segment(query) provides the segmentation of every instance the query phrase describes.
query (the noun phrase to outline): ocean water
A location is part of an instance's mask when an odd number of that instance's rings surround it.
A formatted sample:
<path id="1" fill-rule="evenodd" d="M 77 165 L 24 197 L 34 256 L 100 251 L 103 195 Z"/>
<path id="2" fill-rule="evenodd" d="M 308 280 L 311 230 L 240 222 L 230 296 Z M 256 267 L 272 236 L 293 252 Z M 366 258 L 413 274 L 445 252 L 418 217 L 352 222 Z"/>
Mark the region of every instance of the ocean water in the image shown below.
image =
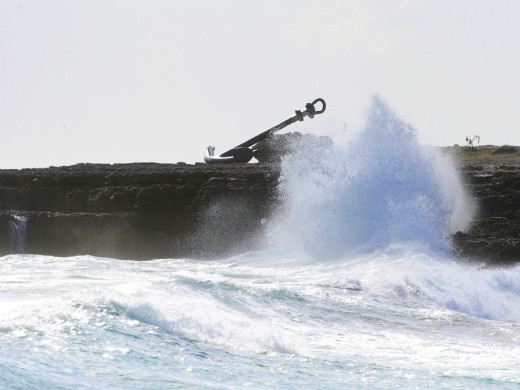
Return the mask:
<path id="1" fill-rule="evenodd" d="M 412 127 L 400 120 L 382 100 L 375 97 L 364 129 L 349 143 L 326 149 L 300 147 L 299 152 L 284 159 L 280 189 L 283 204 L 266 224 L 269 233 L 263 249 L 221 260 L 161 259 L 139 262 L 83 256 L 64 258 L 23 254 L 0 257 L 0 389 L 92 389 L 109 388 L 140 389 L 199 388 L 234 389 L 253 388 L 300 389 L 363 388 L 480 389 L 519 389 L 520 381 L 520 268 L 489 269 L 456 261 L 450 251 L 449 234 L 468 226 L 476 208 L 465 192 L 452 163 L 419 147 Z"/>

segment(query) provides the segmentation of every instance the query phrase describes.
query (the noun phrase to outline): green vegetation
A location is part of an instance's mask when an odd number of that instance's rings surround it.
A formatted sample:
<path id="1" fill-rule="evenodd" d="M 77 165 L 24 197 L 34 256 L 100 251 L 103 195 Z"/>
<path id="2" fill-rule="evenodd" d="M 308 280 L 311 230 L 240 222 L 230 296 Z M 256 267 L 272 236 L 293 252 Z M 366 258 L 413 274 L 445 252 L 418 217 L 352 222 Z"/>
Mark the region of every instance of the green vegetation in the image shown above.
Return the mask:
<path id="1" fill-rule="evenodd" d="M 458 159 L 465 160 L 506 160 L 513 159 L 515 160 L 520 159 L 520 148 L 515 146 L 505 145 L 499 147 L 492 145 L 478 146 L 472 147 L 466 146 L 460 147 L 462 146 L 454 145 L 456 146 L 442 148 L 442 150 Z"/>
<path id="2" fill-rule="evenodd" d="M 462 155 L 471 156 L 475 156 L 483 154 L 486 150 L 481 147 L 470 147 L 466 146 L 459 149 L 459 153 L 458 154 Z"/>
<path id="3" fill-rule="evenodd" d="M 504 145 L 496 149 L 492 152 L 493 155 L 502 154 L 509 154 L 518 153 L 518 149 L 516 147 L 508 145 Z"/>

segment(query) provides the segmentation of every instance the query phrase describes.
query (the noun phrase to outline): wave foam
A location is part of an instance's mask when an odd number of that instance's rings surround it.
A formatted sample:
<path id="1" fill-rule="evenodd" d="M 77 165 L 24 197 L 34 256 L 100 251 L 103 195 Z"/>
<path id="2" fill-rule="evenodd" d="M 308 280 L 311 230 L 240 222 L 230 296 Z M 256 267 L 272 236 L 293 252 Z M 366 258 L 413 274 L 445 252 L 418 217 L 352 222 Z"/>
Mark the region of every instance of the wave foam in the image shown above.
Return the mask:
<path id="1" fill-rule="evenodd" d="M 294 347 L 290 337 L 284 335 L 282 330 L 275 327 L 269 320 L 250 317 L 247 313 L 243 313 L 224 304 L 210 295 L 200 295 L 195 293 L 190 289 L 183 298 L 168 295 L 164 296 L 148 297 L 142 302 L 135 302 L 124 304 L 117 303 L 116 305 L 123 307 L 130 317 L 145 323 L 156 326 L 167 332 L 176 336 L 209 344 L 225 346 L 233 349 L 287 353 L 295 353 Z"/>
<path id="2" fill-rule="evenodd" d="M 437 250 L 445 251 L 449 249 L 447 237 L 452 233 L 467 227 L 472 218 L 474 207 L 466 195 L 455 169 L 449 161 L 418 145 L 415 130 L 396 116 L 386 103 L 374 96 L 365 127 L 351 142 L 344 146 L 309 148 L 299 144 L 296 153 L 287 156 L 282 163 L 280 190 L 284 206 L 272 229 L 273 237 L 283 237 L 283 241 L 298 246 L 314 257 L 321 259 L 385 247 L 394 242 L 415 242 Z"/>

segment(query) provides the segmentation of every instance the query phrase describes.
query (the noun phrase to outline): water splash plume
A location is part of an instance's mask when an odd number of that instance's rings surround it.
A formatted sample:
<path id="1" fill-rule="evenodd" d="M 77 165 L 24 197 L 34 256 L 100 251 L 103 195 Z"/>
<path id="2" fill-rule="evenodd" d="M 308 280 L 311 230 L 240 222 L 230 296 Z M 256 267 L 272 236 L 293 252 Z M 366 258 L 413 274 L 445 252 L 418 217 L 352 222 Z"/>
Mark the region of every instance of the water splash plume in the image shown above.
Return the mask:
<path id="1" fill-rule="evenodd" d="M 22 254 L 25 252 L 25 241 L 27 229 L 27 221 L 26 217 L 22 216 L 12 216 L 11 220 L 9 220 L 9 234 L 11 245 L 16 252 Z"/>
<path id="2" fill-rule="evenodd" d="M 373 98 L 365 126 L 356 137 L 343 147 L 308 147 L 299 144 L 296 152 L 283 159 L 279 190 L 283 201 L 283 209 L 274 224 L 273 236 L 299 248 L 317 258 L 326 258 L 384 247 L 396 242 L 403 242 L 417 244 L 435 251 L 449 251 L 449 234 L 467 228 L 473 214 L 474 207 L 466 195 L 455 168 L 447 159 L 418 144 L 415 129 L 409 124 L 399 119 L 393 110 L 378 96 Z"/>

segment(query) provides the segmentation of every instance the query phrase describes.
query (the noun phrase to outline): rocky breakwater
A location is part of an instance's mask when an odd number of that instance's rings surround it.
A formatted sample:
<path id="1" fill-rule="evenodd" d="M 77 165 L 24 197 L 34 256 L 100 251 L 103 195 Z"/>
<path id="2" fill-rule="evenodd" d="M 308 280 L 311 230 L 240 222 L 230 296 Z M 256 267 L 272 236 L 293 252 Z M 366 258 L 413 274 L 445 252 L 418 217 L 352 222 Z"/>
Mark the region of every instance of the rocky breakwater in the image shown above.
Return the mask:
<path id="1" fill-rule="evenodd" d="M 466 260 L 482 262 L 488 265 L 511 265 L 520 263 L 520 158 L 506 158 L 492 159 L 468 159 L 460 162 L 460 168 L 467 187 L 476 202 L 478 209 L 475 219 L 467 232 L 457 232 L 453 237 L 454 248 L 460 257 Z"/>
<path id="2" fill-rule="evenodd" d="M 69 256 L 86 254 L 126 259 L 146 259 L 176 257 L 218 257 L 255 248 L 263 232 L 262 220 L 266 219 L 276 199 L 274 191 L 279 174 L 268 165 L 252 164 L 223 165 L 187 164 L 137 164 L 80 164 L 72 166 L 41 169 L 0 170 L 0 255 L 21 252 L 60 256 Z M 24 224 L 23 237 L 14 238 L 14 230 L 20 222 Z"/>
<path id="3" fill-rule="evenodd" d="M 263 221 L 267 219 L 277 203 L 276 189 L 279 175 L 279 164 L 191 165 L 181 164 L 80 164 L 72 166 L 42 169 L 0 170 L 0 255 L 20 252 L 61 256 L 69 256 L 86 254 L 125 259 L 145 259 L 179 257 L 204 258 L 217 258 L 261 247 L 265 231 Z M 468 231 L 455 233 L 452 238 L 454 251 L 461 259 L 491 265 L 517 264 L 520 260 L 520 158 L 497 157 L 493 156 L 463 158 L 456 154 L 464 182 L 479 208 L 473 224 Z"/>

